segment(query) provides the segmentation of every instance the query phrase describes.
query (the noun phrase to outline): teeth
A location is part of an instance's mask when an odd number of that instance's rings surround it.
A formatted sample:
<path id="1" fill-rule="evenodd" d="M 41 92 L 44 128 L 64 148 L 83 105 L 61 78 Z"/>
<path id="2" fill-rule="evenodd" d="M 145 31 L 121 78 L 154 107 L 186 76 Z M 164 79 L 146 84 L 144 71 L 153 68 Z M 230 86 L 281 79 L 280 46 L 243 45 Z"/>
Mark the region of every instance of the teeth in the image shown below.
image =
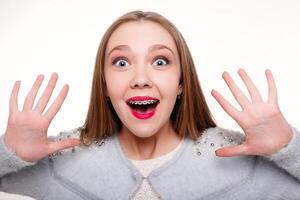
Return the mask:
<path id="1" fill-rule="evenodd" d="M 141 105 L 153 104 L 154 103 L 158 101 L 159 100 L 146 100 L 142 101 L 129 101 L 130 104 Z"/>

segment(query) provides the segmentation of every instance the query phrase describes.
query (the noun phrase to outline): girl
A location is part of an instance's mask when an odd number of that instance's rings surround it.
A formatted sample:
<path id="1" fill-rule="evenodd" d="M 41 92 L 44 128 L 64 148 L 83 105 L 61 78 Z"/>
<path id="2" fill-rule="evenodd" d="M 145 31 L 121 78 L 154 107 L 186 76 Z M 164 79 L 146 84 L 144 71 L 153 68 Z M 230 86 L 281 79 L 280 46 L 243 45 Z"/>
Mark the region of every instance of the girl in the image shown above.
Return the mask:
<path id="1" fill-rule="evenodd" d="M 89 108 L 84 125 L 71 131 L 61 132 L 59 136 L 52 138 L 47 138 L 47 128 L 60 108 L 68 92 L 68 85 L 64 86 L 60 93 L 48 110 L 44 111 L 57 81 L 57 74 L 53 74 L 44 92 L 38 102 L 33 106 L 36 95 L 43 80 L 43 75 L 38 76 L 26 98 L 22 112 L 18 110 L 17 99 L 20 82 L 15 82 L 10 101 L 10 111 L 7 130 L 1 138 L 0 153 L 1 191 L 26 195 L 39 199 L 265 199 L 296 199 L 300 197 L 300 133 L 288 124 L 280 111 L 277 101 L 276 87 L 270 70 L 266 70 L 269 92 L 268 100 L 264 102 L 259 92 L 245 71 L 241 68 L 238 73 L 246 85 L 251 97 L 251 101 L 243 94 L 227 72 L 223 72 L 223 78 L 237 101 L 243 107 L 240 112 L 216 91 L 212 89 L 212 94 L 221 106 L 240 126 L 245 134 L 217 127 L 211 115 L 200 86 L 191 55 L 182 36 L 173 24 L 159 14 L 151 12 L 133 11 L 122 16 L 109 27 L 100 44 L 96 61 Z"/>

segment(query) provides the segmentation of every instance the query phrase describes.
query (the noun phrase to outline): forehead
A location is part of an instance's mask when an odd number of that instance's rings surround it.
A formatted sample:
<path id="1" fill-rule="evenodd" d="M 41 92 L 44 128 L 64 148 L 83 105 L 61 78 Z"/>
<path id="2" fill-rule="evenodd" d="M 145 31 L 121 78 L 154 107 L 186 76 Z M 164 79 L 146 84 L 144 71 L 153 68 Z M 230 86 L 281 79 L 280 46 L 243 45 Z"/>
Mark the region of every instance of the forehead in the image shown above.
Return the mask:
<path id="1" fill-rule="evenodd" d="M 150 21 L 145 20 L 141 21 L 127 22 L 119 26 L 112 34 L 109 40 L 106 48 L 107 52 L 116 46 L 121 45 L 129 45 L 132 49 L 141 50 L 147 49 L 151 46 L 157 44 L 161 44 L 166 46 L 170 48 L 173 52 L 177 52 L 176 45 L 174 40 L 172 36 L 164 27 L 157 23 Z"/>

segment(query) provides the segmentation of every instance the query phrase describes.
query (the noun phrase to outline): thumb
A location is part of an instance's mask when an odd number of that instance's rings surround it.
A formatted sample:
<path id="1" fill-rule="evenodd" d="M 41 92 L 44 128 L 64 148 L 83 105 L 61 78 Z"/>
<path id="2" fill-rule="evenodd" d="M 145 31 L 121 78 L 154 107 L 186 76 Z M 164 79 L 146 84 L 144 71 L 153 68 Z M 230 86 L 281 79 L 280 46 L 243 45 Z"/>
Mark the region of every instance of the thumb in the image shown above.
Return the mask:
<path id="1" fill-rule="evenodd" d="M 221 148 L 215 151 L 216 156 L 223 157 L 231 157 L 236 156 L 245 155 L 247 151 L 247 147 L 243 144 L 242 145 L 234 146 L 229 147 Z"/>
<path id="2" fill-rule="evenodd" d="M 52 154 L 52 153 L 60 151 L 65 149 L 74 147 L 79 145 L 80 144 L 80 140 L 78 139 L 68 139 L 64 140 L 55 142 L 51 142 L 49 145 L 49 150 L 50 152 L 48 153 Z"/>

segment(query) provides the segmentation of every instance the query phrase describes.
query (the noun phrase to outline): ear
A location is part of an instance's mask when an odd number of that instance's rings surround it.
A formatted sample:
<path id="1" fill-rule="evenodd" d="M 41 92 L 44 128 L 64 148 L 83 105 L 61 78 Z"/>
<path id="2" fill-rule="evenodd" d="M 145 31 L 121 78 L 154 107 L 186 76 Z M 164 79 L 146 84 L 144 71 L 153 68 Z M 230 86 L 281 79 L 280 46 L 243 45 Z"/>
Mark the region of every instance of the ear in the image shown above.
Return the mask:
<path id="1" fill-rule="evenodd" d="M 107 87 L 105 85 L 104 91 L 104 95 L 105 97 L 109 97 L 110 96 L 108 92 Z"/>
<path id="2" fill-rule="evenodd" d="M 178 92 L 177 95 L 181 95 L 182 93 L 182 85 L 180 84 L 178 88 Z"/>
<path id="3" fill-rule="evenodd" d="M 105 100 L 108 101 L 110 100 L 110 97 L 106 90 L 105 89 L 104 97 L 105 95 Z"/>

